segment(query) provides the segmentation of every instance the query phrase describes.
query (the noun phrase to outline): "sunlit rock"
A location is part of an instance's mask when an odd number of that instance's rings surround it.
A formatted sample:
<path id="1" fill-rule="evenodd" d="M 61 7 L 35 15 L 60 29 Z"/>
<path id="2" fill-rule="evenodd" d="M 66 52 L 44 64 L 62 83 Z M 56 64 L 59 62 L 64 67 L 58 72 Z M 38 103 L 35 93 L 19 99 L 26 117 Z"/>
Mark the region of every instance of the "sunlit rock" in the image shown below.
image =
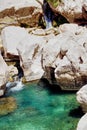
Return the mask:
<path id="1" fill-rule="evenodd" d="M 29 35 L 29 36 L 24 38 L 20 43 L 18 47 L 17 47 L 19 54 L 21 65 L 24 72 L 24 75 L 26 79 L 26 81 L 30 81 L 40 79 L 42 76 L 44 72 L 42 68 L 42 57 L 41 53 L 42 55 L 43 46 L 45 46 L 46 42 L 46 40 L 42 37 L 30 34 Z"/>
<path id="2" fill-rule="evenodd" d="M 58 33 L 56 29 L 46 30 L 38 29 L 37 31 L 36 29 L 28 30 L 29 29 L 25 30 L 24 28 L 12 26 L 11 26 L 4 28 L 2 31 L 2 41 L 4 48 L 5 57 L 10 58 L 13 60 L 18 56 L 20 59 L 24 73 L 25 78 L 26 76 L 26 81 L 29 81 L 38 79 L 42 77 L 44 70 L 43 72 L 42 65 L 42 52 L 44 47 L 48 41 L 51 37 L 55 37 L 56 33 Z M 17 71 L 13 72 L 11 73 L 17 73 L 15 72 Z M 9 73 L 10 75 L 12 74 L 10 73 Z M 28 33 L 29 31 L 29 35 Z M 11 71 L 13 71 L 12 69 Z M 35 73 L 35 77 L 34 75 Z M 28 79 L 27 77 L 28 75 Z"/>
<path id="3" fill-rule="evenodd" d="M 4 28 L 2 31 L 2 39 L 5 52 L 5 56 L 6 54 L 10 54 L 12 56 L 18 56 L 20 60 L 20 64 L 23 70 L 26 81 L 30 81 L 40 79 L 43 75 L 48 78 L 50 83 L 54 83 L 52 82 L 58 83 L 58 85 L 62 87 L 62 89 L 74 90 L 78 89 L 87 83 L 87 41 L 87 28 L 85 27 L 78 26 L 75 24 L 65 24 L 60 26 L 58 30 L 53 28 L 49 30 L 36 29 L 34 28 L 25 30 L 24 28 L 16 27 L 13 26 Z"/>
<path id="4" fill-rule="evenodd" d="M 86 113 L 87 111 L 87 85 L 84 85 L 77 93 L 77 100 L 80 104 L 84 113 Z"/>
<path id="5" fill-rule="evenodd" d="M 1 0 L 0 3 L 0 22 L 2 25 L 3 27 L 3 24 L 4 23 L 4 26 L 11 25 L 9 24 L 13 25 L 17 25 L 20 24 L 22 26 L 29 26 L 33 27 L 34 26 L 38 26 L 39 22 L 40 17 L 41 19 L 42 14 L 41 5 L 35 0 L 30 1 L 28 0 L 17 0 L 11 1 L 13 0 L 8 0 L 4 1 L 6 0 Z M 2 18 L 6 18 L 5 17 L 7 18 L 5 22 L 2 23 Z M 11 22 L 6 22 L 8 18 L 9 16 L 9 21 L 10 21 L 11 18 L 13 22 L 11 23 Z"/>
<path id="6" fill-rule="evenodd" d="M 1 65 L 0 70 L 0 96 L 3 96 L 4 94 L 5 89 L 5 85 L 8 79 L 8 67 L 6 63 L 5 64 L 4 60 L 0 54 L 0 67 Z"/>
<path id="7" fill-rule="evenodd" d="M 72 34 L 72 31 L 71 33 L 72 25 L 70 31 L 69 30 L 70 26 L 69 24 L 69 28 L 67 24 L 66 32 L 61 33 L 55 37 L 54 37 L 48 41 L 48 42 L 44 48 L 43 53 L 43 66 L 46 71 L 46 73 L 45 75 L 50 79 L 50 83 L 52 83 L 52 80 L 56 82 L 57 80 L 58 85 L 60 85 L 62 89 L 70 89 L 74 90 L 78 89 L 83 86 L 83 85 L 87 83 L 87 66 L 87 48 L 86 44 L 87 38 L 87 29 L 82 27 L 76 26 Z M 53 72 L 50 71 L 54 70 L 53 71 Z"/>
<path id="8" fill-rule="evenodd" d="M 76 130 L 87 130 L 87 113 L 83 116 L 82 117 L 78 123 L 77 128 Z"/>
<path id="9" fill-rule="evenodd" d="M 75 34 L 78 29 L 79 28 L 81 28 L 77 26 L 79 25 L 75 24 L 71 23 L 73 24 L 69 24 L 65 23 L 65 24 L 60 25 L 58 29 L 59 33 L 63 33 L 69 31 L 70 33 L 74 33 Z"/>
<path id="10" fill-rule="evenodd" d="M 3 47 L 4 45 L 5 56 L 9 55 L 12 56 L 10 55 L 17 56 L 18 56 L 17 47 L 17 46 L 22 39 L 27 35 L 28 35 L 28 33 L 24 28 L 12 26 L 8 26 L 10 27 L 5 27 L 2 31 L 1 35 L 2 39 Z"/>
<path id="11" fill-rule="evenodd" d="M 66 0 L 62 0 L 58 6 L 56 10 L 62 15 L 71 23 L 77 23 L 82 25 L 86 24 L 86 23 L 85 19 L 84 19 L 86 15 L 85 16 L 86 12 L 85 14 L 86 10 L 87 1 L 83 0 L 68 0 L 70 1 Z"/>

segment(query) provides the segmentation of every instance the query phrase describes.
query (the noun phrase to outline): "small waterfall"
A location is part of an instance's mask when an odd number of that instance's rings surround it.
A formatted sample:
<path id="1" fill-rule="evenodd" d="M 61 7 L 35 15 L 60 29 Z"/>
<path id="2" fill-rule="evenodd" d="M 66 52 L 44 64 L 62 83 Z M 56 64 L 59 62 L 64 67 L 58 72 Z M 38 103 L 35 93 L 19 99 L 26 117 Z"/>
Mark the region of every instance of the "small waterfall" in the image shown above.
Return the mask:
<path id="1" fill-rule="evenodd" d="M 13 92 L 22 90 L 24 87 L 24 85 L 20 79 L 19 81 L 9 82 L 6 84 L 6 91 L 9 92 Z"/>
<path id="2" fill-rule="evenodd" d="M 53 18 L 54 14 L 48 2 L 46 1 L 48 0 L 44 0 L 43 3 L 42 7 L 44 16 L 44 18 L 46 25 L 46 29 L 52 28 L 52 26 Z"/>
<path id="3" fill-rule="evenodd" d="M 6 92 L 13 92 L 22 90 L 24 88 L 24 84 L 22 82 L 22 78 L 24 75 L 22 68 L 20 65 L 20 62 L 17 61 L 15 65 L 16 68 L 17 66 L 18 72 L 17 76 L 15 76 L 17 75 L 13 76 L 14 81 L 12 82 L 8 82 L 6 85 Z"/>

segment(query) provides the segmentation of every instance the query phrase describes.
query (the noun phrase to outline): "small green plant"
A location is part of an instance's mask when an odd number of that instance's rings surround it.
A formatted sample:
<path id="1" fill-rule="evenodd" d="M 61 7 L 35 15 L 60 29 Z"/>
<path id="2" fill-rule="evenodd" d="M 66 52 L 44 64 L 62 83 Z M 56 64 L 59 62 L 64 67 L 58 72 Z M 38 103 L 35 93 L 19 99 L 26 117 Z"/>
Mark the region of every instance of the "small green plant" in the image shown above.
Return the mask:
<path id="1" fill-rule="evenodd" d="M 55 7 L 59 6 L 58 5 L 61 1 L 62 0 L 46 0 L 53 5 Z"/>

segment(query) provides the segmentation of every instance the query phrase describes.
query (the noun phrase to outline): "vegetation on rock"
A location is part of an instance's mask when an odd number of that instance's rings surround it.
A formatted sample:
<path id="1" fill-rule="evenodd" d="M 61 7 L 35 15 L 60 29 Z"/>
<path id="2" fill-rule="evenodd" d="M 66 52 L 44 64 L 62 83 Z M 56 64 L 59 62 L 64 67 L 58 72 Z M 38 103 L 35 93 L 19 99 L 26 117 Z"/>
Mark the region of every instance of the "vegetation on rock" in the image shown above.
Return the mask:
<path id="1" fill-rule="evenodd" d="M 59 6 L 58 5 L 61 1 L 62 0 L 46 0 L 49 2 L 55 7 Z"/>

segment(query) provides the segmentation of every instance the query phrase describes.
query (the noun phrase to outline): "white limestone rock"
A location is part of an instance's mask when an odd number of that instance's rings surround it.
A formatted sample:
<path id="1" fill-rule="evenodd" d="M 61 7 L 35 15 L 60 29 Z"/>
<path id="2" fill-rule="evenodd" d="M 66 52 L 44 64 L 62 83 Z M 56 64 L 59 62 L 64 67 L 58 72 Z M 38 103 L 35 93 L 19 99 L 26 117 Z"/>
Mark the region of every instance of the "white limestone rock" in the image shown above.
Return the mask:
<path id="1" fill-rule="evenodd" d="M 23 28 L 17 27 L 7 27 L 3 29 L 2 34 L 2 39 L 6 54 L 9 53 L 12 55 L 15 55 L 20 57 L 20 62 L 24 72 L 24 75 L 26 79 L 26 81 L 30 81 L 34 80 L 39 79 L 43 76 L 44 71 L 46 71 L 46 74 L 45 74 L 48 79 L 53 80 L 53 77 L 49 78 L 49 74 L 51 76 L 51 71 L 54 71 L 54 77 L 59 84 L 63 89 L 66 85 L 66 89 L 78 89 L 87 83 L 87 28 L 85 27 L 78 26 L 75 24 L 65 24 L 61 26 L 60 27 L 60 34 L 55 34 L 55 31 L 51 30 L 46 30 L 40 33 L 40 30 L 35 31 L 35 30 L 28 31 L 27 31 Z M 29 31 L 29 35 L 28 32 Z"/>
<path id="2" fill-rule="evenodd" d="M 13 0 L 15 1 L 11 0 L 0 0 L 0 22 L 1 28 L 11 25 L 15 25 L 26 26 L 33 27 L 38 26 L 40 18 L 42 17 L 42 9 L 41 5 L 36 1 L 38 0 Z M 4 21 L 3 22 L 3 17 L 6 20 Z M 41 1 L 43 0 L 39 0 Z"/>
<path id="3" fill-rule="evenodd" d="M 40 79 L 42 76 L 44 72 L 42 68 L 42 56 L 41 56 L 43 48 L 46 43 L 46 41 L 43 37 L 30 34 L 29 35 L 29 36 L 24 38 L 20 43 L 17 48 L 18 50 L 18 51 L 20 58 L 21 65 L 24 72 L 24 75 L 26 79 L 26 81 L 30 81 Z"/>
<path id="4" fill-rule="evenodd" d="M 6 63 L 5 64 L 4 60 L 0 54 L 0 67 L 1 65 L 0 70 L 0 86 L 4 85 L 7 81 L 8 71 L 8 67 Z"/>
<path id="5" fill-rule="evenodd" d="M 1 35 L 4 48 L 5 52 L 5 57 L 7 54 L 14 55 L 18 56 L 17 47 L 19 43 L 24 37 L 28 35 L 28 33 L 25 29 L 25 28 L 18 27 L 12 26 L 7 26 L 9 27 L 5 27 L 2 31 Z"/>
<path id="6" fill-rule="evenodd" d="M 77 100 L 80 104 L 84 113 L 86 113 L 87 111 L 87 84 L 83 86 L 77 93 Z"/>
<path id="7" fill-rule="evenodd" d="M 87 112 L 86 114 L 82 116 L 82 117 L 78 123 L 77 128 L 76 130 L 87 130 Z"/>
<path id="8" fill-rule="evenodd" d="M 73 24 L 69 24 L 65 23 L 65 24 L 60 25 L 58 31 L 59 29 L 59 33 L 63 33 L 69 31 L 70 33 L 74 33 L 75 34 L 78 29 L 78 25 L 76 24 L 71 23 Z"/>
<path id="9" fill-rule="evenodd" d="M 15 1 L 9 0 L 0 0 L 0 11 L 11 8 L 11 7 L 15 7 L 17 9 L 24 7 L 33 6 L 41 8 L 40 4 L 35 0 L 30 1 L 32 0 L 13 0 Z M 42 0 L 40 0 L 40 1 L 41 1 Z"/>
<path id="10" fill-rule="evenodd" d="M 74 22 L 79 24 L 80 23 L 84 22 L 83 18 L 84 18 L 83 15 L 84 13 L 82 9 L 84 5 L 87 5 L 87 1 L 83 0 L 62 0 L 58 6 L 57 9 L 57 11 L 67 19 L 70 23 L 74 23 Z M 82 19 L 83 21 L 81 21 Z"/>
<path id="11" fill-rule="evenodd" d="M 68 25 L 67 23 L 66 30 L 66 31 L 62 33 L 62 32 L 58 35 L 49 40 L 45 47 L 44 46 L 43 57 L 43 65 L 44 69 L 48 68 L 50 69 L 50 72 L 49 69 L 47 73 L 45 73 L 49 76 L 50 75 L 51 71 L 50 73 L 51 70 L 50 68 L 54 68 L 54 72 L 55 78 L 59 85 L 63 88 L 68 90 L 69 89 L 75 90 L 80 88 L 81 87 L 86 83 L 87 79 L 87 57 L 87 48 L 86 44 L 87 38 L 87 29 L 84 27 L 80 27 L 75 25 L 76 28 L 75 28 L 73 32 L 71 32 L 72 26 L 72 25 L 68 27 Z M 62 29 L 63 31 L 63 26 L 65 29 L 65 24 L 64 26 L 62 24 Z M 52 78 L 50 79 L 49 77 L 47 78 L 51 80 L 53 80 Z M 70 31 L 69 29 L 70 27 Z M 47 74 L 48 72 L 49 74 Z"/>
<path id="12" fill-rule="evenodd" d="M 0 96 L 3 96 L 5 89 L 5 85 L 8 79 L 8 67 L 6 63 L 5 64 L 4 60 L 0 54 L 0 67 L 1 65 L 0 70 Z"/>

